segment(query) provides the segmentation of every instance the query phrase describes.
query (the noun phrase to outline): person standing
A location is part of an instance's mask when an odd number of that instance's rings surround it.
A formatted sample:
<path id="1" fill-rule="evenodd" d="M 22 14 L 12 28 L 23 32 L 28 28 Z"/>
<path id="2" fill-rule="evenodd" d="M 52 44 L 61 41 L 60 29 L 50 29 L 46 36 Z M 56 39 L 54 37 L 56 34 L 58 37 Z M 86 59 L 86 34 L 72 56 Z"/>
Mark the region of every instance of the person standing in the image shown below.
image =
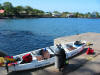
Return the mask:
<path id="1" fill-rule="evenodd" d="M 66 59 L 66 54 L 64 49 L 60 47 L 62 46 L 61 45 L 57 45 L 58 50 L 57 50 L 55 54 L 56 58 L 56 62 L 55 63 L 57 69 L 58 67 L 59 71 L 63 71 L 66 64 L 69 64 L 68 59 Z"/>

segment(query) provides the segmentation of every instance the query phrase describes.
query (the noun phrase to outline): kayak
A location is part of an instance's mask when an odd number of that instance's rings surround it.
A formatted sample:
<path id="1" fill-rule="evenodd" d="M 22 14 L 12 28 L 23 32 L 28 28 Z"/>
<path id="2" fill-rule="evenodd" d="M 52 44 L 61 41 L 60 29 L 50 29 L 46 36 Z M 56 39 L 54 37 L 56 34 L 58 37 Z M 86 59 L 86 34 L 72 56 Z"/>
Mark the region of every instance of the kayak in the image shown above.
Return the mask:
<path id="1" fill-rule="evenodd" d="M 35 50 L 25 53 L 13 56 L 14 59 L 18 59 L 17 63 L 13 65 L 9 66 L 8 67 L 9 71 L 19 71 L 33 69 L 45 66 L 52 64 L 56 63 L 55 62 L 55 53 L 58 49 L 57 46 L 52 46 L 48 47 L 40 49 Z M 61 47 L 65 50 L 66 56 L 66 58 L 69 58 L 79 53 L 83 50 L 85 45 L 86 45 L 86 42 L 82 41 L 81 42 L 80 44 L 75 44 L 75 40 L 74 42 L 69 42 L 65 44 L 61 44 Z M 44 55 L 41 55 L 41 51 L 42 49 L 46 49 L 46 53 L 44 53 Z M 44 56 L 44 58 L 42 57 Z"/>

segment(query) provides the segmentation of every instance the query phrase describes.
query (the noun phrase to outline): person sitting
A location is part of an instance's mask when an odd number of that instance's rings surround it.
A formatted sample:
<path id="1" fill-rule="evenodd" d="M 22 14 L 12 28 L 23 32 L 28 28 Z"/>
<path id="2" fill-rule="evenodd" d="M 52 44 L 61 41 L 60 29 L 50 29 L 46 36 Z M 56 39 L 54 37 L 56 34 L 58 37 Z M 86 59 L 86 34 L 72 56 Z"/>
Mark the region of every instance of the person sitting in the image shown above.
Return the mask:
<path id="1" fill-rule="evenodd" d="M 50 55 L 47 49 L 45 48 L 44 50 L 43 47 L 40 51 L 40 55 L 36 56 L 37 60 L 39 61 L 50 58 Z"/>
<path id="2" fill-rule="evenodd" d="M 43 57 L 43 59 L 47 59 L 50 58 L 50 55 L 47 49 L 45 48 L 46 49 L 41 49 L 41 54 Z"/>

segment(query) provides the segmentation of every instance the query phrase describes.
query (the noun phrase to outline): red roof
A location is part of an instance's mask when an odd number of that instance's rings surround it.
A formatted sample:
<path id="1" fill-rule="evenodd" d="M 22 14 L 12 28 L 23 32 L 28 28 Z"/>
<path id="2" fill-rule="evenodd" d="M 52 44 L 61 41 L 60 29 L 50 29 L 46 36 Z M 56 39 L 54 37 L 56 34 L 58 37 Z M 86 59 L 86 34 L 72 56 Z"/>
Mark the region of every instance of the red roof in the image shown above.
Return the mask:
<path id="1" fill-rule="evenodd" d="M 4 9 L 3 11 L 1 8 L 0 13 L 4 13 Z"/>

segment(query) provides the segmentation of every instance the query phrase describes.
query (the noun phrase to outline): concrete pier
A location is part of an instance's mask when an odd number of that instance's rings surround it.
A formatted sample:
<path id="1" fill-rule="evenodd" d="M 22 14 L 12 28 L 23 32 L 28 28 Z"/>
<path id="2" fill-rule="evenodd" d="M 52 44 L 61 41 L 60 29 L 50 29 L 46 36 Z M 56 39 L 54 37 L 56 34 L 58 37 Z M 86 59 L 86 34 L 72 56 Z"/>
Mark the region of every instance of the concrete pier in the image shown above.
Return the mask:
<path id="1" fill-rule="evenodd" d="M 100 75 L 100 34 L 98 33 L 82 33 L 84 34 L 69 36 L 65 37 L 61 37 L 54 40 L 54 44 L 66 43 L 67 42 L 78 40 L 85 40 L 90 42 L 93 43 L 93 46 L 90 46 L 94 49 L 95 53 L 96 54 L 90 55 L 86 55 L 85 51 L 87 50 L 85 48 L 84 51 L 74 57 L 69 60 L 69 64 L 70 63 L 67 67 L 66 65 L 63 72 L 59 72 L 55 67 L 56 66 L 52 65 L 45 67 L 37 69 L 30 70 L 26 71 L 16 72 L 11 72 L 7 75 Z M 6 72 L 3 68 L 1 69 L 0 70 L 0 75 L 6 75 L 5 71 Z"/>
<path id="2" fill-rule="evenodd" d="M 54 45 L 57 44 L 64 43 L 72 41 L 80 40 L 84 40 L 90 42 L 94 44 L 93 47 L 94 49 L 99 50 L 100 48 L 100 33 L 95 33 L 87 32 L 89 33 L 84 33 L 82 34 L 69 36 L 65 37 L 61 37 L 54 40 Z"/>

